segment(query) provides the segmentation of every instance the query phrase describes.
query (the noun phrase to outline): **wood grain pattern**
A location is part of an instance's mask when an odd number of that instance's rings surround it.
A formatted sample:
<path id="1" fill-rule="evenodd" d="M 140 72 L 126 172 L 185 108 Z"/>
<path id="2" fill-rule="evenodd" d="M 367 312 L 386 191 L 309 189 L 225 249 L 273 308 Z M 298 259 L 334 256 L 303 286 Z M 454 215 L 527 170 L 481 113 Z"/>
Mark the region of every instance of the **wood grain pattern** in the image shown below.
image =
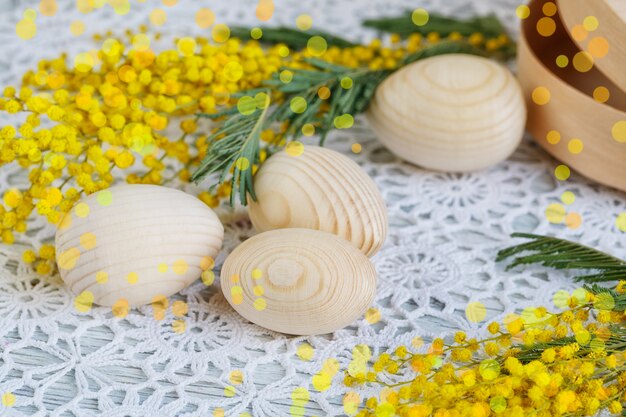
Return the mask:
<path id="1" fill-rule="evenodd" d="M 294 228 L 273 230 L 259 234 L 245 241 L 232 252 L 226 260 L 221 270 L 221 286 L 227 300 L 240 315 L 256 324 L 274 331 L 297 335 L 309 335 L 329 333 L 346 326 L 363 314 L 373 301 L 376 287 L 376 271 L 367 257 L 351 244 L 336 235 L 311 229 Z"/>
<path id="2" fill-rule="evenodd" d="M 81 199 L 56 232 L 56 250 L 60 273 L 66 285 L 77 295 L 86 291 L 93 293 L 93 303 L 110 306 L 125 298 L 131 307 L 150 303 L 155 296 L 169 296 L 185 288 L 200 276 L 203 268 L 212 267 L 210 258 L 214 258 L 221 247 L 224 228 L 215 213 L 197 198 L 178 190 L 152 185 L 120 185 L 91 195 Z"/>
<path id="3" fill-rule="evenodd" d="M 254 227 L 260 232 L 281 228 L 309 228 L 333 233 L 351 242 L 369 257 L 377 252 L 385 241 L 388 226 L 386 208 L 381 195 L 373 181 L 357 164 L 347 157 L 333 150 L 314 146 L 305 146 L 302 154 L 295 156 L 282 151 L 269 158 L 261 167 L 255 176 L 254 183 L 257 201 L 249 200 L 249 214 Z"/>
<path id="4" fill-rule="evenodd" d="M 499 64 L 484 58 L 467 55 L 456 54 L 429 58 L 407 66 L 388 77 L 378 88 L 367 114 L 371 126 L 383 144 L 399 157 L 420 166 L 431 169 L 452 172 L 479 170 L 505 159 L 516 149 L 523 135 L 526 113 L 520 87 L 510 71 Z"/>
<path id="5" fill-rule="evenodd" d="M 593 39 L 601 37 L 607 40 L 609 44 L 609 50 L 607 56 L 595 58 L 594 65 L 624 90 L 626 90 L 626 46 L 624 35 L 626 31 L 626 3 L 622 0 L 562 0 L 557 1 L 560 16 L 569 32 L 577 25 L 581 25 L 587 16 L 595 16 L 600 24 L 596 29 L 583 39 L 572 38 L 580 50 L 585 50 Z"/>
<path id="6" fill-rule="evenodd" d="M 612 137 L 612 130 L 615 124 L 626 120 L 626 94 L 596 68 L 584 73 L 577 71 L 570 65 L 565 68 L 559 68 L 555 62 L 556 56 L 563 54 L 569 57 L 574 56 L 579 50 L 570 38 L 565 28 L 557 18 L 557 30 L 551 37 L 541 37 L 536 30 L 537 21 L 541 16 L 541 2 L 533 0 L 530 4 L 531 16 L 523 21 L 521 37 L 518 48 L 519 77 L 529 109 L 528 129 L 543 148 L 571 168 L 596 181 L 626 191 L 626 143 L 620 143 Z M 544 87 L 550 91 L 551 98 L 547 104 L 541 106 L 534 103 L 531 98 L 533 91 L 538 87 Z M 605 86 L 610 92 L 611 96 L 607 103 L 600 103 L 591 96 L 597 86 Z M 584 144 L 583 152 L 574 155 L 568 148 L 568 142 L 574 138 L 579 138 Z M 553 145 L 546 140 L 549 131 L 557 131 L 562 139 Z"/>

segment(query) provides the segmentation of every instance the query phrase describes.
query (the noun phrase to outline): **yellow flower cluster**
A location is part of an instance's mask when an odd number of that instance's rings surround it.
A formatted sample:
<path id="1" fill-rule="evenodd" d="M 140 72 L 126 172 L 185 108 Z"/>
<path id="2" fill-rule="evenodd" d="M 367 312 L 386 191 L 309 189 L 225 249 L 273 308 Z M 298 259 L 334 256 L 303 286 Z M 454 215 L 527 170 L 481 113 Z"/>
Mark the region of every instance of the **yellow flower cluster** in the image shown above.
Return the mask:
<path id="1" fill-rule="evenodd" d="M 320 52 L 308 48 L 295 52 L 282 43 L 266 48 L 256 41 L 245 42 L 225 35 L 214 43 L 204 38 L 183 38 L 175 40 L 175 48 L 156 53 L 150 46 L 159 36 L 152 39 L 145 34 L 145 27 L 137 33 L 127 32 L 123 39 L 95 36 L 99 49 L 79 54 L 70 65 L 66 55 L 39 62 L 37 69 L 24 74 L 21 88 L 6 87 L 0 98 L 0 110 L 15 116 L 16 124 L 0 127 L 0 166 L 16 163 L 28 172 L 28 187 L 4 191 L 0 208 L 0 242 L 11 244 L 16 240 L 15 233 L 24 233 L 33 211 L 56 225 L 83 194 L 89 194 L 110 187 L 122 173 L 128 183 L 165 184 L 175 179 L 189 181 L 192 169 L 206 156 L 210 126 L 203 126 L 196 113 L 215 113 L 220 107 L 236 104 L 233 93 L 258 86 L 284 66 L 305 67 L 304 59 L 313 56 L 348 67 L 378 69 L 394 68 L 406 54 L 417 51 L 425 44 L 437 43 L 441 39 L 436 32 L 424 37 L 416 34 L 403 41 L 397 36 L 391 36 L 391 45 L 385 47 L 381 40 L 374 40 L 369 45 L 345 48 L 331 47 Z M 198 198 L 214 208 L 230 194 L 230 185 L 224 183 L 213 192 L 202 192 Z M 510 43 L 506 38 L 485 40 L 480 33 L 466 39 L 472 44 L 495 50 Z M 38 271 L 45 273 L 50 269 L 46 249 L 43 254 L 25 253 L 25 259 L 35 263 Z M 277 143 L 281 141 L 282 133 L 268 130 L 261 135 L 264 142 Z M 460 35 L 451 34 L 449 40 L 461 39 Z"/>
<path id="2" fill-rule="evenodd" d="M 344 382 L 350 387 L 366 383 L 376 383 L 384 385 L 379 396 L 367 399 L 363 408 L 355 413 L 359 417 L 476 417 L 499 416 L 518 417 L 591 416 L 603 409 L 615 414 L 622 414 L 622 404 L 626 402 L 626 330 L 623 326 L 625 318 L 624 312 L 618 310 L 616 301 L 610 293 L 592 294 L 582 289 L 569 300 L 570 309 L 558 314 L 549 313 L 545 308 L 526 309 L 521 316 L 510 317 L 503 326 L 494 322 L 487 327 L 492 336 L 483 340 L 470 339 L 461 331 L 449 343 L 441 339 L 432 340 L 427 353 L 411 353 L 407 347 L 401 346 L 392 353 L 380 355 L 369 368 L 348 368 Z M 413 372 L 413 378 L 406 380 L 407 372 Z M 618 287 L 623 289 L 626 283 L 622 282 Z"/>

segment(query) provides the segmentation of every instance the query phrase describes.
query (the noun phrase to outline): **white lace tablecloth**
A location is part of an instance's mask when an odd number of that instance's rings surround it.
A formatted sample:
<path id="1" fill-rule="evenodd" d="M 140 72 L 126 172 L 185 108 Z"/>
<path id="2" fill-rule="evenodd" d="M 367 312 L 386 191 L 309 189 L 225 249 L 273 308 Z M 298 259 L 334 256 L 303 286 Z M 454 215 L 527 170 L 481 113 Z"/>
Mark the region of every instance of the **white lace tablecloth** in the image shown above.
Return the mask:
<path id="1" fill-rule="evenodd" d="M 329 391 L 315 391 L 310 379 L 328 358 L 336 357 L 345 370 L 353 346 L 367 343 L 375 354 L 419 336 L 426 340 L 461 328 L 474 335 L 484 334 L 486 323 L 529 306 L 552 306 L 552 297 L 556 290 L 576 287 L 563 273 L 536 268 L 507 273 L 493 261 L 497 250 L 514 243 L 508 235 L 517 231 L 556 234 L 626 257 L 625 234 L 617 229 L 615 219 L 626 210 L 625 195 L 599 186 L 576 175 L 566 182 L 555 182 L 552 173 L 557 163 L 527 140 L 510 159 L 490 169 L 472 174 L 432 173 L 401 162 L 379 144 L 363 122 L 353 129 L 337 134 L 327 141 L 330 147 L 350 155 L 376 180 L 389 209 L 390 233 L 384 249 L 373 259 L 379 274 L 378 294 L 374 306 L 381 314 L 380 321 L 361 319 L 334 334 L 314 337 L 290 337 L 268 331 L 242 319 L 229 307 L 217 285 L 208 288 L 199 282 L 174 297 L 189 303 L 185 333 L 179 334 L 172 330 L 173 316 L 156 322 L 149 307 L 132 310 L 125 319 L 112 318 L 109 308 L 94 308 L 86 314 L 74 310 L 71 295 L 58 280 L 43 280 L 19 262 L 26 245 L 39 245 L 54 234 L 52 227 L 42 227 L 23 239 L 23 245 L 0 247 L 0 393 L 12 392 L 17 400 L 11 409 L 0 405 L 0 416 L 213 416 L 216 408 L 224 409 L 227 416 L 238 416 L 246 412 L 259 417 L 291 416 L 292 390 L 302 386 L 311 392 L 304 415 L 330 416 L 343 415 L 342 397 L 347 392 L 338 373 Z M 165 7 L 157 0 L 133 1 L 130 14 L 116 16 L 109 7 L 84 16 L 75 9 L 75 2 L 58 0 L 59 10 L 55 17 L 38 17 L 38 37 L 27 42 L 16 38 L 14 28 L 26 7 L 36 7 L 38 1 L 0 1 L 0 86 L 17 84 L 24 69 L 33 68 L 41 57 L 54 57 L 63 51 L 74 53 L 95 47 L 87 34 L 112 28 L 117 31 L 146 23 L 151 9 L 162 6 L 168 13 L 168 21 L 162 31 L 166 36 L 203 33 L 194 23 L 194 13 L 201 7 L 211 7 L 220 23 L 257 24 L 254 0 L 179 1 L 175 7 Z M 495 13 L 516 33 L 515 8 L 520 0 L 310 0 L 276 0 L 276 11 L 271 23 L 293 25 L 297 15 L 310 13 L 316 26 L 355 39 L 369 39 L 376 34 L 359 28 L 359 21 L 368 17 L 392 15 L 418 7 L 458 16 Z M 566 189 L 578 196 L 568 210 L 582 214 L 583 226 L 574 230 L 548 222 L 544 213 L 549 204 L 558 202 Z M 254 233 L 245 213 L 220 209 L 227 233 L 221 261 L 227 252 Z M 14 166 L 0 168 L 0 188 L 23 185 L 25 180 Z M 477 324 L 467 319 L 465 311 L 469 302 L 482 302 L 487 308 L 487 319 Z M 86 23 L 88 33 L 77 38 L 70 33 L 69 24 L 77 18 Z M 309 361 L 298 356 L 296 348 L 306 341 L 315 349 Z M 242 371 L 243 382 L 234 386 L 229 377 L 234 369 Z M 351 154 L 350 145 L 357 142 L 364 146 L 360 155 Z M 235 387 L 234 396 L 225 396 L 224 389 L 231 384 Z"/>

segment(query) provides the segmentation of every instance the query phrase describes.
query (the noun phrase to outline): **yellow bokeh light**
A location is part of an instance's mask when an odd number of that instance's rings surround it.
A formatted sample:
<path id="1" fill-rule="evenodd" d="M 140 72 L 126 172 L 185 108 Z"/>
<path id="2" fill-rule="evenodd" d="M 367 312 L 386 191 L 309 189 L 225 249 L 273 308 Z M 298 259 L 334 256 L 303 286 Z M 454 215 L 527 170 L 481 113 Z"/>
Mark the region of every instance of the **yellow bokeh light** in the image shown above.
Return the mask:
<path id="1" fill-rule="evenodd" d="M 571 173 L 570 168 L 565 165 L 560 165 L 555 168 L 554 176 L 555 175 L 558 180 L 563 181 L 567 180 L 570 177 Z"/>
<path id="2" fill-rule="evenodd" d="M 88 291 L 83 291 L 75 297 L 74 302 L 74 308 L 78 311 L 84 313 L 90 311 L 92 307 L 94 300 L 94 296 L 92 292 Z"/>
<path id="3" fill-rule="evenodd" d="M 611 132 L 613 139 L 617 141 L 618 142 L 622 143 L 626 142 L 626 121 L 617 121 L 613 126 Z"/>
<path id="4" fill-rule="evenodd" d="M 210 269 L 214 268 L 215 264 L 215 260 L 210 256 L 205 256 L 201 258 L 200 265 L 201 269 L 204 270 Z"/>
<path id="5" fill-rule="evenodd" d="M 236 82 L 244 76 L 244 71 L 242 66 L 239 62 L 235 61 L 230 61 L 224 66 L 223 73 L 226 79 L 231 82 Z"/>
<path id="6" fill-rule="evenodd" d="M 85 30 L 85 25 L 82 21 L 78 20 L 76 20 L 71 23 L 70 28 L 70 32 L 75 36 L 79 36 L 83 34 Z"/>
<path id="7" fill-rule="evenodd" d="M 60 268 L 66 270 L 70 270 L 74 268 L 80 257 L 81 253 L 79 249 L 75 247 L 72 247 L 61 253 L 57 257 L 57 263 Z"/>
<path id="8" fill-rule="evenodd" d="M 626 212 L 621 212 L 617 217 L 615 222 L 616 224 L 617 229 L 621 231 L 622 232 L 626 232 Z"/>
<path id="9" fill-rule="evenodd" d="M 297 141 L 291 141 L 286 145 L 285 150 L 285 151 L 289 156 L 296 157 L 301 155 L 304 151 L 304 146 L 301 142 Z"/>
<path id="10" fill-rule="evenodd" d="M 90 208 L 89 207 L 86 203 L 82 202 L 76 205 L 74 211 L 77 217 L 84 218 L 88 216 L 90 212 Z"/>
<path id="11" fill-rule="evenodd" d="M 486 317 L 486 308 L 484 304 L 480 302 L 470 302 L 467 306 L 465 312 L 466 316 L 469 321 L 477 323 L 483 321 Z"/>
<path id="12" fill-rule="evenodd" d="M 429 15 L 428 11 L 422 8 L 418 8 L 413 11 L 411 17 L 413 23 L 418 26 L 423 26 L 427 24 L 429 20 Z"/>
<path id="13" fill-rule="evenodd" d="M 188 37 L 184 37 L 179 39 L 177 43 L 177 48 L 180 54 L 187 57 L 191 56 L 194 54 L 196 47 L 196 42 L 194 38 Z"/>
<path id="14" fill-rule="evenodd" d="M 105 284 L 108 280 L 108 274 L 104 271 L 98 271 L 95 276 L 96 282 L 99 284 Z"/>
<path id="15" fill-rule="evenodd" d="M 307 43 L 307 50 L 311 55 L 316 56 L 322 56 L 326 52 L 327 48 L 327 44 L 326 40 L 322 37 L 317 35 L 310 38 Z"/>
<path id="16" fill-rule="evenodd" d="M 338 129 L 346 129 L 352 127 L 354 123 L 354 117 L 350 114 L 343 114 L 343 115 L 335 117 L 334 122 L 333 120 L 334 126 Z"/>
<path id="17" fill-rule="evenodd" d="M 16 398 L 14 394 L 10 392 L 5 392 L 2 396 L 2 405 L 5 407 L 9 408 L 14 406 L 16 401 Z"/>
<path id="18" fill-rule="evenodd" d="M 518 18 L 523 20 L 524 19 L 528 18 L 530 15 L 530 9 L 527 5 L 523 4 L 524 5 L 519 5 L 516 9 L 516 14 Z"/>
<path id="19" fill-rule="evenodd" d="M 89 53 L 83 52 L 85 53 L 80 53 L 75 57 L 74 64 L 75 69 L 80 72 L 88 72 L 92 69 L 95 64 L 95 61 L 92 55 Z"/>
<path id="20" fill-rule="evenodd" d="M 545 213 L 546 218 L 549 222 L 554 224 L 558 224 L 562 223 L 565 219 L 566 211 L 565 207 L 561 204 L 557 203 L 553 203 L 546 208 Z"/>
<path id="21" fill-rule="evenodd" d="M 30 19 L 21 19 L 16 25 L 15 31 L 17 35 L 24 40 L 28 40 L 34 37 L 36 34 L 37 29 L 34 21 Z"/>
<path id="22" fill-rule="evenodd" d="M 23 17 L 24 19 L 35 20 L 37 16 L 37 14 L 36 10 L 31 8 L 27 8 L 23 13 Z"/>
<path id="23" fill-rule="evenodd" d="M 41 0 L 39 5 L 39 9 L 40 13 L 44 16 L 54 16 L 58 10 L 58 6 L 56 0 Z"/>
<path id="24" fill-rule="evenodd" d="M 286 84 L 291 82 L 293 78 L 293 72 L 289 70 L 283 70 L 282 72 L 281 70 L 279 77 L 280 81 Z"/>
<path id="25" fill-rule="evenodd" d="M 267 305 L 266 300 L 263 298 L 256 298 L 253 304 L 255 309 L 259 311 L 264 311 Z"/>
<path id="26" fill-rule="evenodd" d="M 272 16 L 274 12 L 275 6 L 273 0 L 258 0 L 256 11 L 256 16 L 259 20 L 264 21 L 268 21 Z"/>
<path id="27" fill-rule="evenodd" d="M 584 25 L 576 25 L 572 27 L 571 32 L 572 38 L 576 41 L 580 42 L 585 40 L 587 38 L 588 34 L 587 30 L 582 26 Z"/>
<path id="28" fill-rule="evenodd" d="M 211 270 L 204 270 L 201 275 L 201 279 L 204 285 L 209 286 L 213 284 L 215 279 L 215 273 Z"/>
<path id="29" fill-rule="evenodd" d="M 378 323 L 381 319 L 381 314 L 380 310 L 374 307 L 370 307 L 366 312 L 365 315 L 365 319 L 369 324 L 373 324 Z"/>
<path id="30" fill-rule="evenodd" d="M 576 198 L 575 194 L 571 191 L 565 191 L 561 196 L 561 200 L 564 204 L 569 205 L 573 204 L 574 203 Z"/>
<path id="31" fill-rule="evenodd" d="M 568 149 L 570 153 L 574 154 L 578 154 L 582 152 L 584 148 L 583 141 L 577 138 L 572 138 L 568 143 Z"/>
<path id="32" fill-rule="evenodd" d="M 562 309 L 564 309 L 568 307 L 568 303 L 570 298 L 570 293 L 564 290 L 559 290 L 554 294 L 553 298 L 553 302 L 556 307 Z"/>
<path id="33" fill-rule="evenodd" d="M 590 32 L 596 31 L 599 26 L 599 22 L 598 19 L 594 16 L 587 16 L 583 21 L 583 25 L 586 30 Z"/>
<path id="34" fill-rule="evenodd" d="M 175 274 L 180 275 L 182 275 L 186 273 L 188 269 L 188 265 L 186 261 L 182 259 L 177 259 L 172 265 L 172 270 Z"/>
<path id="35" fill-rule="evenodd" d="M 574 68 L 581 73 L 585 73 L 589 71 L 593 68 L 594 61 L 592 56 L 589 52 L 583 51 L 579 51 L 581 52 L 576 53 L 572 61 Z"/>
<path id="36" fill-rule="evenodd" d="M 145 51 L 149 49 L 150 47 L 151 41 L 148 35 L 141 33 L 140 33 L 133 36 L 132 41 L 133 48 L 138 51 Z"/>
<path id="37" fill-rule="evenodd" d="M 207 8 L 201 8 L 196 12 L 195 19 L 196 24 L 201 28 L 205 29 L 209 27 L 214 23 L 215 19 L 215 15 L 211 9 Z"/>
<path id="38" fill-rule="evenodd" d="M 332 380 L 332 377 L 326 373 L 321 373 L 314 375 L 312 378 L 312 384 L 315 389 L 320 392 L 326 391 L 330 388 Z"/>
<path id="39" fill-rule="evenodd" d="M 229 397 L 229 398 L 235 396 L 236 392 L 236 391 L 235 387 L 229 385 L 224 388 L 224 396 Z"/>
<path id="40" fill-rule="evenodd" d="M 298 29 L 305 31 L 311 28 L 313 23 L 312 17 L 310 15 L 306 14 L 301 14 L 303 15 L 299 15 L 296 19 L 296 25 Z"/>
<path id="41" fill-rule="evenodd" d="M 290 108 L 292 112 L 299 114 L 303 113 L 307 108 L 307 103 L 305 98 L 300 96 L 295 96 L 297 97 L 292 98 L 290 102 Z"/>
<path id="42" fill-rule="evenodd" d="M 531 96 L 534 103 L 538 105 L 545 105 L 549 102 L 551 98 L 551 94 L 547 87 L 539 86 L 534 89 Z"/>
<path id="43" fill-rule="evenodd" d="M 260 297 L 264 295 L 265 291 L 264 287 L 261 285 L 257 285 L 253 287 L 253 294 L 258 297 Z"/>
<path id="44" fill-rule="evenodd" d="M 296 354 L 300 359 L 305 361 L 309 361 L 313 358 L 314 354 L 314 350 L 313 347 L 308 343 L 304 342 L 299 345 L 298 346 L 296 350 Z"/>
<path id="45" fill-rule="evenodd" d="M 245 157 L 239 157 L 235 162 L 235 167 L 240 171 L 245 171 L 250 168 L 250 161 Z"/>
<path id="46" fill-rule="evenodd" d="M 324 86 L 319 88 L 317 93 L 320 99 L 325 100 L 329 98 L 331 94 L 331 92 L 329 88 Z"/>
<path id="47" fill-rule="evenodd" d="M 172 312 L 172 314 L 176 317 L 181 317 L 187 314 L 189 309 L 188 304 L 182 300 L 178 300 L 173 303 L 171 308 Z"/>
<path id="48" fill-rule="evenodd" d="M 225 42 L 229 39 L 230 35 L 230 30 L 228 26 L 224 24 L 217 24 L 213 27 L 212 32 L 212 37 L 215 42 L 221 43 Z"/>
<path id="49" fill-rule="evenodd" d="M 185 332 L 186 328 L 186 322 L 183 320 L 174 320 L 172 323 L 172 330 L 176 333 L 181 334 Z"/>
<path id="50" fill-rule="evenodd" d="M 90 232 L 86 232 L 80 236 L 80 245 L 85 249 L 90 250 L 88 249 L 93 249 L 96 245 L 97 240 L 95 234 L 94 234 Z"/>
<path id="51" fill-rule="evenodd" d="M 559 143 L 561 139 L 561 136 L 559 132 L 555 130 L 550 130 L 546 136 L 546 138 L 547 142 L 553 145 L 555 145 Z"/>
<path id="52" fill-rule="evenodd" d="M 608 101 L 610 97 L 610 92 L 607 87 L 601 86 L 599 86 L 595 88 L 593 92 L 593 96 L 596 101 L 600 103 L 604 103 Z"/>
<path id="53" fill-rule="evenodd" d="M 135 272 L 131 272 L 127 274 L 126 278 L 127 282 L 131 284 L 135 284 L 138 282 L 139 278 L 138 274 Z"/>
<path id="54" fill-rule="evenodd" d="M 542 8 L 543 13 L 547 16 L 553 16 L 555 15 L 557 11 L 557 7 L 555 3 L 553 2 L 545 2 Z"/>
<path id="55" fill-rule="evenodd" d="M 541 36 L 546 37 L 553 35 L 556 30 L 556 23 L 552 18 L 548 17 L 542 17 L 537 23 L 536 27 L 537 31 Z"/>
<path id="56" fill-rule="evenodd" d="M 152 10 L 149 16 L 150 21 L 153 25 L 157 26 L 161 26 L 166 23 L 167 18 L 167 14 L 165 10 L 158 8 L 154 8 L 156 9 Z"/>
<path id="57" fill-rule="evenodd" d="M 358 393 L 352 391 L 345 394 L 343 398 L 344 412 L 350 416 L 356 414 L 359 408 L 360 403 L 361 399 Z"/>
<path id="58" fill-rule="evenodd" d="M 566 217 L 564 221 L 566 226 L 569 228 L 574 230 L 579 228 L 582 224 L 582 217 L 579 213 L 573 212 L 569 212 Z"/>
<path id="59" fill-rule="evenodd" d="M 602 58 L 606 56 L 609 52 L 609 43 L 607 39 L 603 37 L 595 37 L 589 41 L 587 47 L 589 52 L 592 57 L 597 58 Z"/>
<path id="60" fill-rule="evenodd" d="M 123 318 L 127 316 L 130 308 L 130 305 L 127 299 L 121 298 L 114 303 L 112 307 L 112 312 L 113 316 L 119 318 Z"/>
<path id="61" fill-rule="evenodd" d="M 362 145 L 358 143 L 355 143 L 351 145 L 351 151 L 356 154 L 359 154 L 362 150 Z"/>
<path id="62" fill-rule="evenodd" d="M 346 89 L 350 89 L 353 85 L 353 80 L 349 77 L 345 77 L 341 79 L 340 84 L 342 88 Z"/>
<path id="63" fill-rule="evenodd" d="M 262 29 L 258 27 L 256 27 L 251 29 L 250 34 L 251 38 L 256 40 L 260 39 L 263 35 Z"/>
<path id="64" fill-rule="evenodd" d="M 559 55 L 556 59 L 556 63 L 559 68 L 566 68 L 569 63 L 569 59 L 567 56 L 563 55 Z"/>
<path id="65" fill-rule="evenodd" d="M 492 359 L 486 359 L 481 362 L 479 366 L 479 372 L 483 379 L 488 380 L 486 381 L 492 380 L 498 377 L 500 373 L 500 365 L 496 360 Z"/>
<path id="66" fill-rule="evenodd" d="M 242 371 L 240 370 L 234 370 L 230 372 L 229 377 L 229 381 L 234 385 L 238 385 L 242 383 L 244 379 L 244 375 Z"/>

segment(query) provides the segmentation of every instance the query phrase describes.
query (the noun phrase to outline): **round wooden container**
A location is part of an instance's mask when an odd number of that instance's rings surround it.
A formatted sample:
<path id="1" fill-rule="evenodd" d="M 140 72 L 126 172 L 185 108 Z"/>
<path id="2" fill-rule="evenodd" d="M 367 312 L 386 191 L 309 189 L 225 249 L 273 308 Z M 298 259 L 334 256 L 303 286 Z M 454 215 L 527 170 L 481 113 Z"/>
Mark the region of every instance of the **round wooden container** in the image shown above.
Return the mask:
<path id="1" fill-rule="evenodd" d="M 581 50 L 589 50 L 594 48 L 594 44 L 599 45 L 605 44 L 609 45 L 608 52 L 605 56 L 595 59 L 595 65 L 612 80 L 626 90 L 626 44 L 624 35 L 626 31 L 626 1 L 622 0 L 559 0 L 558 5 L 560 17 L 572 36 L 572 38 Z"/>
<path id="2" fill-rule="evenodd" d="M 596 181 L 626 191 L 626 94 L 595 67 L 585 73 L 574 69 L 573 58 L 579 50 L 556 14 L 552 19 L 555 24 L 555 32 L 548 37 L 538 33 L 538 21 L 545 17 L 542 9 L 543 1 L 534 0 L 529 4 L 530 16 L 523 20 L 518 56 L 519 77 L 528 107 L 528 128 L 539 144 L 555 157 L 582 174 Z M 605 87 L 611 93 L 608 101 L 602 103 L 593 98 L 596 87 Z M 561 54 L 569 58 L 569 64 L 562 69 L 556 62 Z M 580 141 L 584 146 L 580 152 Z"/>

